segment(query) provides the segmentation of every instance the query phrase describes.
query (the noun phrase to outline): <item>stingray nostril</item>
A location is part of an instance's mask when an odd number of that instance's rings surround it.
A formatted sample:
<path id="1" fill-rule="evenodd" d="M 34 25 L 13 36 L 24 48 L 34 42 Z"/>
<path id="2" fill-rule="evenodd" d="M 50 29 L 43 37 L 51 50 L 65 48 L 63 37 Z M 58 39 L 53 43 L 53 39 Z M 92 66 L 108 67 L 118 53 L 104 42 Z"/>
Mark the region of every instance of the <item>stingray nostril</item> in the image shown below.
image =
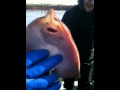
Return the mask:
<path id="1" fill-rule="evenodd" d="M 59 27 L 59 25 L 56 26 Z"/>
<path id="2" fill-rule="evenodd" d="M 56 33 L 58 31 L 52 28 L 48 28 L 46 29 L 50 32 Z"/>

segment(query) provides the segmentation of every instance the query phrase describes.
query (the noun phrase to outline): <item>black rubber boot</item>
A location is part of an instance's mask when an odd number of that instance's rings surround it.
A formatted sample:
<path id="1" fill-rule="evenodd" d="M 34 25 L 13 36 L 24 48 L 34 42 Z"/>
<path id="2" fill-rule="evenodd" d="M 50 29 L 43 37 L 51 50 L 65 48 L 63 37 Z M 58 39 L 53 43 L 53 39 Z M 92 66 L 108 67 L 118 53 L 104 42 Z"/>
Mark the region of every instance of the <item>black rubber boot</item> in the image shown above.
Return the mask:
<path id="1" fill-rule="evenodd" d="M 87 84 L 82 84 L 78 86 L 78 90 L 90 90 L 90 84 L 86 83 Z"/>
<path id="2" fill-rule="evenodd" d="M 73 86 L 75 79 L 73 78 L 67 78 L 63 79 L 64 81 L 64 88 L 66 88 L 66 90 L 73 90 Z"/>

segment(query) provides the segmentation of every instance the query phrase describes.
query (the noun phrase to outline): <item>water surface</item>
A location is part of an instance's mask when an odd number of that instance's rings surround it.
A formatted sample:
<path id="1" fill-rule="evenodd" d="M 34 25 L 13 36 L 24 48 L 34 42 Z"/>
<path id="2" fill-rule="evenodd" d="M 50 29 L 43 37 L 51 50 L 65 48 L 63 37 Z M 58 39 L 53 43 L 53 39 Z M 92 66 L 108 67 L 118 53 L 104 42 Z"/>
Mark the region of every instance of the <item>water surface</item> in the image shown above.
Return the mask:
<path id="1" fill-rule="evenodd" d="M 37 18 L 40 17 L 44 16 L 45 14 L 46 16 L 47 11 L 43 10 L 26 10 L 26 26 L 32 21 Z M 62 19 L 63 15 L 65 12 L 65 10 L 60 10 L 62 11 L 55 10 L 56 15 L 57 15 L 60 20 Z"/>

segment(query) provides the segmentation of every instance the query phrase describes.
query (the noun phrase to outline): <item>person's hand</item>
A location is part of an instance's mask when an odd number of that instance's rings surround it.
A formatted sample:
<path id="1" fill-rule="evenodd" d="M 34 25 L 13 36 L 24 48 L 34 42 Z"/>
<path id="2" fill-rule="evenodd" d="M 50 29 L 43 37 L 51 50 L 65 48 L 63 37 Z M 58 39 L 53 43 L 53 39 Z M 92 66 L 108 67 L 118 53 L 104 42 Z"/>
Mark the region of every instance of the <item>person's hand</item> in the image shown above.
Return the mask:
<path id="1" fill-rule="evenodd" d="M 28 52 L 26 54 L 26 90 L 59 90 L 61 86 L 60 82 L 56 80 L 59 78 L 55 73 L 53 73 L 50 75 L 48 75 L 48 72 L 52 69 L 58 64 L 62 61 L 62 57 L 61 55 L 57 55 L 50 57 L 48 57 L 49 53 L 47 50 L 36 50 Z"/>

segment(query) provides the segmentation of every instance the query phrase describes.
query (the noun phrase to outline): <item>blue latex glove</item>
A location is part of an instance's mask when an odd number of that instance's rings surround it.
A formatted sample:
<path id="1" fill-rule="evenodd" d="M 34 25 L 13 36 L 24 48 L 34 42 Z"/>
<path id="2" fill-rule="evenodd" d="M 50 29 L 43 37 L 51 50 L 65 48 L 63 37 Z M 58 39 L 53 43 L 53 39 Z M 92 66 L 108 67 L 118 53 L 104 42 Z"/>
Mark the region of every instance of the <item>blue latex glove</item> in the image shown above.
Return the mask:
<path id="1" fill-rule="evenodd" d="M 34 51 L 36 50 L 28 52 L 26 54 L 26 90 L 59 90 L 61 86 L 60 82 L 59 81 L 55 81 L 59 78 L 55 73 L 53 73 L 50 75 L 47 74 L 47 72 L 48 72 L 58 64 L 62 61 L 62 57 L 61 55 L 57 55 L 50 57 L 48 57 L 49 53 L 47 50 L 40 50 L 36 51 L 38 50 Z"/>

